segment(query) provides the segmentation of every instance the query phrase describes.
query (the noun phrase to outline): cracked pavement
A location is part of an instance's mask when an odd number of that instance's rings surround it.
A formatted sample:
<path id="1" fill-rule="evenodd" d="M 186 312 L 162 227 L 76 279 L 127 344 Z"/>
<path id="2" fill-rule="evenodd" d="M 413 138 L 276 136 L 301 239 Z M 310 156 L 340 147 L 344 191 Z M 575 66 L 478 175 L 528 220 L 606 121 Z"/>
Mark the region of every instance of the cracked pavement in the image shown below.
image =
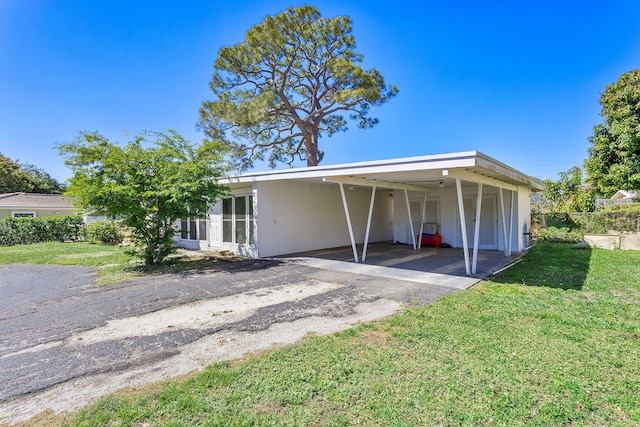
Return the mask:
<path id="1" fill-rule="evenodd" d="M 330 333 L 347 328 L 356 323 L 387 316 L 401 309 L 402 304 L 427 304 L 455 289 L 323 269 L 272 260 L 246 260 L 178 274 L 150 277 L 113 285 L 95 286 L 96 270 L 91 268 L 44 265 L 0 265 L 0 423 L 22 421 L 47 408 L 56 411 L 73 410 L 125 385 L 136 383 L 142 384 L 203 368 L 210 363 L 242 357 L 247 354 L 294 342 L 309 333 Z M 102 387 L 111 380 L 110 387 Z"/>

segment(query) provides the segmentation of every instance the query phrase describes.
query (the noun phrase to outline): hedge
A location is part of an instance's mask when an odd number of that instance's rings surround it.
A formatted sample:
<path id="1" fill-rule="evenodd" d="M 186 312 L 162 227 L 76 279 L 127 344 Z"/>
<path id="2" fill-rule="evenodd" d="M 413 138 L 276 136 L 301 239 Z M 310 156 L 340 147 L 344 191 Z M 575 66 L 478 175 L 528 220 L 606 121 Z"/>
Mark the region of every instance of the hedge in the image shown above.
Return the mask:
<path id="1" fill-rule="evenodd" d="M 605 233 L 609 231 L 628 232 L 640 232 L 640 206 L 633 206 L 629 208 L 617 210 L 606 210 L 588 213 L 573 213 L 569 214 L 571 221 L 585 233 L 594 233 L 598 234 Z"/>
<path id="2" fill-rule="evenodd" d="M 621 232 L 640 232 L 640 204 L 632 204 L 623 206 L 616 205 L 602 211 L 579 213 L 561 213 L 544 215 L 544 220 L 537 218 L 538 222 L 550 228 L 566 228 L 572 231 L 577 232 L 595 234 L 605 234 L 610 231 Z"/>
<path id="3" fill-rule="evenodd" d="M 82 233 L 87 243 L 96 244 L 98 243 L 106 245 L 114 245 L 122 243 L 124 236 L 123 230 L 120 225 L 113 221 L 100 221 L 89 224 L 83 228 Z"/>
<path id="4" fill-rule="evenodd" d="M 21 244 L 29 244 L 50 241 L 78 240 L 84 223 L 82 216 L 56 216 L 54 217 L 30 218 L 18 218 L 8 217 L 0 220 L 0 246 L 9 246 Z"/>

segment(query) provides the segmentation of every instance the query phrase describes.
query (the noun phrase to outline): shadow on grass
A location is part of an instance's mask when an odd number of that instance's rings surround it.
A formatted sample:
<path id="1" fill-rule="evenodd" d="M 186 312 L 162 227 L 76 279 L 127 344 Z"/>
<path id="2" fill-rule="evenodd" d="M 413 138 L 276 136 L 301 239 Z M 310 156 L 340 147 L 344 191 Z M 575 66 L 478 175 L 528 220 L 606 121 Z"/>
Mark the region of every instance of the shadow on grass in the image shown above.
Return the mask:
<path id="1" fill-rule="evenodd" d="M 487 278 L 492 281 L 499 283 L 521 284 L 523 285 L 567 289 L 581 290 L 587 277 L 592 250 L 588 248 L 582 249 L 572 249 L 570 243 L 548 242 L 541 242 L 527 252 L 520 262 L 498 274 Z"/>

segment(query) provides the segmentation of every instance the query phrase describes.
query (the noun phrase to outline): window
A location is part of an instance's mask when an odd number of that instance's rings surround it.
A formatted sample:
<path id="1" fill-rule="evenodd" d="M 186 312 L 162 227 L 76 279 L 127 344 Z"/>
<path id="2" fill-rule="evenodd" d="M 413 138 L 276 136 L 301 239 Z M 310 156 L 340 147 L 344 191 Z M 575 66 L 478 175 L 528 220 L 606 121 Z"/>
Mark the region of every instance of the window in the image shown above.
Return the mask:
<path id="1" fill-rule="evenodd" d="M 200 240 L 202 241 L 207 240 L 206 225 L 206 219 L 202 218 L 182 218 L 181 221 L 181 238 L 189 240 Z"/>
<path id="2" fill-rule="evenodd" d="M 222 232 L 223 242 L 241 245 L 254 243 L 254 227 L 253 204 L 253 196 L 238 196 L 240 197 L 227 198 L 222 201 Z"/>
<path id="3" fill-rule="evenodd" d="M 222 219 L 223 223 L 222 225 L 223 231 L 222 229 L 223 242 L 233 242 L 233 198 L 227 198 L 223 200 L 223 210 Z"/>
<path id="4" fill-rule="evenodd" d="M 31 218 L 35 217 L 35 213 L 31 212 L 16 212 L 11 215 L 15 218 Z"/>

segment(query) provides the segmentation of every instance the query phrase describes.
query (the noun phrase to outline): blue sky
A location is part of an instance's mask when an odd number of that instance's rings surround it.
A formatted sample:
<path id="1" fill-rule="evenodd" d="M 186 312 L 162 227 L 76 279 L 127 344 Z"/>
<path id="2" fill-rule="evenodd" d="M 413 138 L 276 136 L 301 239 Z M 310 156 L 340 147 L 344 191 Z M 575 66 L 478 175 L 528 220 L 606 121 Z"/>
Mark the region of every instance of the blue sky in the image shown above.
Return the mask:
<path id="1" fill-rule="evenodd" d="M 470 150 L 478 150 L 535 177 L 557 179 L 557 173 L 584 162 L 592 127 L 601 121 L 598 99 L 605 85 L 614 82 L 621 73 L 640 67 L 640 2 L 636 0 L 585 1 L 419 1 L 322 1 L 311 2 L 326 17 L 349 15 L 353 21 L 353 33 L 366 68 L 377 68 L 389 83 L 399 86 L 399 96 L 371 113 L 381 121 L 374 129 L 361 130 L 353 123 L 348 132 L 320 140 L 325 156 L 322 165 Z M 196 143 L 204 136 L 195 129 L 201 102 L 212 97 L 208 85 L 219 47 L 242 42 L 246 31 L 265 17 L 301 3 L 287 1 L 29 0 L 0 0 L 0 153 L 42 167 L 61 181 L 71 176 L 52 146 L 73 140 L 80 130 L 98 131 L 113 141 L 128 141 L 125 132 L 174 129 Z"/>

